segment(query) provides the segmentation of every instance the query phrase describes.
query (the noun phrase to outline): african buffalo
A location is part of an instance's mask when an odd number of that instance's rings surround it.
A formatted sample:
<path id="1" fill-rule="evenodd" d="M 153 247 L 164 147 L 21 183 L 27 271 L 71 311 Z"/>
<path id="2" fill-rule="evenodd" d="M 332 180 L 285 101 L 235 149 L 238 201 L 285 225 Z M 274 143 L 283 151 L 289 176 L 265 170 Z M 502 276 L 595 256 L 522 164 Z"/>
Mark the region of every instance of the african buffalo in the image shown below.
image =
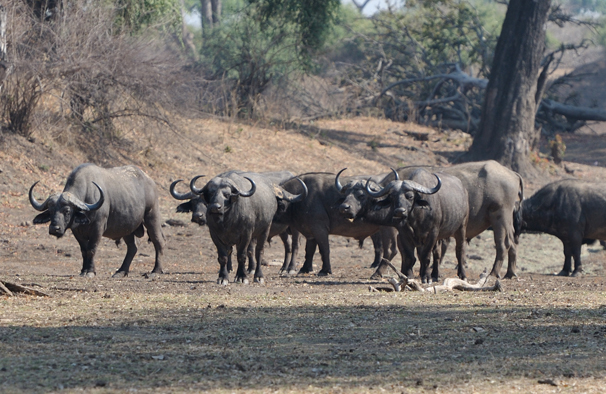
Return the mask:
<path id="1" fill-rule="evenodd" d="M 51 195 L 41 204 L 33 197 L 33 190 L 38 182 L 34 183 L 29 190 L 29 201 L 36 210 L 44 212 L 34 218 L 34 224 L 50 222 L 49 233 L 57 237 L 62 237 L 67 229 L 71 229 L 80 246 L 83 258 L 83 265 L 80 276 L 95 277 L 94 255 L 102 236 L 118 241 L 123 238 L 127 246 L 127 252 L 122 264 L 113 277 L 124 277 L 128 275 L 131 262 L 137 251 L 135 236 L 140 237 L 144 236 L 144 225 L 156 250 L 155 265 L 151 273 L 162 273 L 161 258 L 163 254 L 164 236 L 162 232 L 156 185 L 142 170 L 134 166 L 128 166 L 105 169 L 92 164 L 82 164 L 72 171 L 68 177 L 63 192 Z"/>
<path id="2" fill-rule="evenodd" d="M 272 221 L 278 209 L 278 200 L 288 203 L 296 202 L 306 199 L 306 187 L 300 180 L 296 180 L 303 190 L 297 196 L 275 185 L 264 175 L 252 172 L 229 171 L 214 177 L 201 189 L 196 188 L 194 183 L 200 176 L 193 178 L 190 187 L 192 192 L 203 197 L 207 204 L 207 224 L 212 239 L 217 249 L 220 266 L 218 284 L 225 284 L 229 283 L 227 265 L 232 246 L 236 245 L 238 266 L 236 273 L 235 281 L 241 283 L 248 283 L 245 267 L 247 257 L 246 253 L 251 241 L 256 240 L 255 260 L 261 262 L 264 246 L 269 234 Z M 255 269 L 254 280 L 261 283 L 264 281 L 260 263 Z M 250 186 L 250 190 L 244 191 Z"/>
<path id="3" fill-rule="evenodd" d="M 206 218 L 207 204 L 202 195 L 198 195 L 192 191 L 185 193 L 180 193 L 175 190 L 176 185 L 183 180 L 175 180 L 170 186 L 170 192 L 173 197 L 178 200 L 190 200 L 177 206 L 176 211 L 182 213 L 192 213 L 191 221 L 201 226 L 206 225 Z M 281 272 L 287 270 L 287 267 L 296 265 L 296 257 L 298 252 L 299 240 L 299 233 L 295 230 L 290 229 L 288 225 L 283 225 L 272 222 L 268 238 L 268 242 L 276 235 L 280 237 L 283 243 L 285 252 L 284 260 Z M 288 171 L 282 171 L 280 172 L 263 172 L 258 174 L 266 177 L 276 186 L 285 181 L 294 178 L 294 174 Z M 247 250 L 247 254 L 249 263 L 248 268 L 248 274 L 252 273 L 256 270 L 255 249 L 256 244 L 253 239 Z M 287 202 L 282 199 L 278 199 L 278 211 L 284 210 Z M 227 267 L 228 271 L 232 272 L 231 254 L 230 252 Z M 197 177 L 190 180 L 190 187 L 196 183 Z M 279 188 L 275 192 L 280 193 Z"/>
<path id="4" fill-rule="evenodd" d="M 398 173 L 394 171 L 395 179 L 376 192 L 370 189 L 370 178 L 366 184 L 366 193 L 376 201 L 372 212 L 366 216 L 371 220 L 375 211 L 388 211 L 389 215 L 379 214 L 383 219 L 383 224 L 391 224 L 397 228 L 403 249 L 403 261 L 402 272 L 412 278 L 412 271 L 415 261 L 415 248 L 418 253 L 421 267 L 420 276 L 424 283 L 439 280 L 439 261 L 435 260 L 430 278 L 429 265 L 432 251 L 436 248 L 438 241 L 454 237 L 456 241 L 457 271 L 459 278 L 465 279 L 464 265 L 465 261 L 466 230 L 469 210 L 467 192 L 459 179 L 454 176 L 442 173 L 432 174 L 425 169 L 419 168 L 411 172 L 407 180 L 400 180 Z M 438 184 L 432 188 L 425 186 L 434 182 L 434 175 Z"/>
<path id="5" fill-rule="evenodd" d="M 339 213 L 338 207 L 343 201 L 343 197 L 335 186 L 335 174 L 327 173 L 308 173 L 297 176 L 307 185 L 309 192 L 308 197 L 303 201 L 293 204 L 283 213 L 276 217 L 276 222 L 290 225 L 301 233 L 307 238 L 305 261 L 299 273 L 309 273 L 313 271 L 313 256 L 315 252 L 316 246 L 319 248 L 323 264 L 318 276 L 333 274 L 330 263 L 329 234 L 351 237 L 360 241 L 375 234 L 381 227 L 368 222 L 362 218 L 358 220 L 349 220 Z M 301 193 L 301 186 L 296 182 L 292 180 L 281 185 L 291 193 Z M 351 179 L 346 178 L 346 183 Z"/>
<path id="6" fill-rule="evenodd" d="M 466 232 L 467 239 L 471 239 L 492 226 L 496 249 L 496 255 L 494 264 L 490 274 L 498 278 L 506 254 L 508 254 L 508 266 L 505 278 L 512 278 L 516 276 L 516 255 L 518 239 L 520 230 L 518 226 L 521 202 L 524 198 L 523 194 L 524 190 L 523 181 L 519 174 L 492 160 L 486 161 L 465 163 L 447 167 L 423 167 L 432 172 L 439 171 L 446 174 L 452 175 L 460 179 L 468 194 L 469 217 Z M 407 179 L 409 175 L 419 167 L 405 167 L 397 170 L 400 178 Z M 382 185 L 393 180 L 395 176 L 391 175 L 383 180 Z"/>
<path id="7" fill-rule="evenodd" d="M 593 243 L 594 239 L 606 240 L 606 187 L 598 183 L 574 179 L 566 179 L 547 184 L 533 195 L 522 202 L 522 231 L 541 232 L 555 236 L 563 242 L 565 258 L 563 267 L 558 276 L 576 276 L 582 272 L 581 255 L 581 246 L 585 243 Z M 574 258 L 575 267 L 572 271 L 571 258 Z"/>

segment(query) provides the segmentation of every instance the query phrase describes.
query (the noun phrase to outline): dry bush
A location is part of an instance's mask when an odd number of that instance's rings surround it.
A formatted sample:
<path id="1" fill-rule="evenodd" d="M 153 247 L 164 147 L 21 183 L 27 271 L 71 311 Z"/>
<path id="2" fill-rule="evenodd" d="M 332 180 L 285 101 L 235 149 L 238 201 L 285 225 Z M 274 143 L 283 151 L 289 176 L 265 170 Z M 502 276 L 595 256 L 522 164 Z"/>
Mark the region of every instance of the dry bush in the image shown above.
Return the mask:
<path id="1" fill-rule="evenodd" d="M 16 133 L 31 133 L 31 125 L 35 117 L 38 130 L 57 129 L 58 119 L 67 128 L 84 132 L 94 131 L 97 136 L 111 140 L 119 138 L 121 133 L 116 126 L 116 118 L 135 117 L 170 126 L 167 112 L 184 103 L 191 103 L 196 94 L 190 89 L 183 89 L 194 81 L 195 75 L 188 71 L 172 37 L 150 30 L 131 35 L 123 28 L 115 29 L 115 9 L 83 0 L 71 1 L 47 20 L 40 20 L 20 0 L 9 0 L 8 58 L 13 66 L 11 79 L 1 103 L 5 119 Z M 44 127 L 48 120 L 54 127 Z M 39 108 L 39 102 L 45 103 L 44 108 Z"/>

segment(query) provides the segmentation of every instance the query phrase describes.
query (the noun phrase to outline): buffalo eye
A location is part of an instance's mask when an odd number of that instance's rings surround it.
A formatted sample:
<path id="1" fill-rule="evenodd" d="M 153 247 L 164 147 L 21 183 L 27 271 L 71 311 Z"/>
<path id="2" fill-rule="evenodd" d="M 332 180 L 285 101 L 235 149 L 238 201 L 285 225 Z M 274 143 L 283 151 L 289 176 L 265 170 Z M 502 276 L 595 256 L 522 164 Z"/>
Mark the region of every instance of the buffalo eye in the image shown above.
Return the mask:
<path id="1" fill-rule="evenodd" d="M 62 213 L 66 215 L 71 213 L 71 208 L 68 206 L 64 206 L 66 207 L 63 207 L 61 211 L 62 211 Z"/>
<path id="2" fill-rule="evenodd" d="M 414 199 L 414 193 L 412 192 L 406 192 L 405 195 L 406 199 L 410 200 Z"/>

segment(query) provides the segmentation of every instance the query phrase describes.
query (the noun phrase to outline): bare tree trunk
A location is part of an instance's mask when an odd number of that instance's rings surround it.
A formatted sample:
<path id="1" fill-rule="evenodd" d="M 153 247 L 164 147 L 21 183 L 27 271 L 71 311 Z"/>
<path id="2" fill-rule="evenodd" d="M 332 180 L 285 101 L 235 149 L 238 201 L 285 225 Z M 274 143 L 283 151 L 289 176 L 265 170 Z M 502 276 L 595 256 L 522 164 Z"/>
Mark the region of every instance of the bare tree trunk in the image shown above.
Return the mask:
<path id="1" fill-rule="evenodd" d="M 217 27 L 220 23 L 222 10 L 222 0 L 211 0 L 212 6 L 212 12 L 213 26 Z"/>
<path id="2" fill-rule="evenodd" d="M 211 0 L 200 0 L 201 4 L 201 18 L 203 34 L 209 32 L 213 27 L 213 16 L 212 5 Z"/>
<path id="3" fill-rule="evenodd" d="M 8 19 L 7 15 L 7 11 L 4 6 L 0 5 L 0 95 L 2 92 L 3 84 L 8 74 L 9 70 L 7 50 L 7 46 L 6 31 Z"/>
<path id="4" fill-rule="evenodd" d="M 530 163 L 529 154 L 536 144 L 539 134 L 535 128 L 537 82 L 541 71 L 540 64 L 543 54 L 545 39 L 545 32 L 551 0 L 510 0 L 506 15 L 496 49 L 488 85 L 486 90 L 479 129 L 474 138 L 473 144 L 462 160 L 471 161 L 493 159 L 525 176 L 534 174 L 535 170 Z"/>
<path id="5" fill-rule="evenodd" d="M 6 8 L 2 5 L 0 5 L 0 61 L 7 61 L 7 41 L 6 37 L 7 17 L 7 12 Z"/>

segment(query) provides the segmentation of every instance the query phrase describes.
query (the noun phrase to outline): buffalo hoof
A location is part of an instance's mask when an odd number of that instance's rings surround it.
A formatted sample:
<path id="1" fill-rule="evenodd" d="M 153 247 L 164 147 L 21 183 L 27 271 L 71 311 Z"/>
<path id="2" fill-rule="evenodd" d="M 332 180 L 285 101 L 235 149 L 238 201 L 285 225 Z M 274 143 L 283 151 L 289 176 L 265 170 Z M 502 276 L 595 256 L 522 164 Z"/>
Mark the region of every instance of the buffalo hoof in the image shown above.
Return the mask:
<path id="1" fill-rule="evenodd" d="M 317 275 L 321 277 L 332 275 L 332 272 L 320 271 Z"/>
<path id="2" fill-rule="evenodd" d="M 504 279 L 513 279 L 518 277 L 517 274 L 516 274 L 512 272 L 507 272 L 505 276 L 504 275 Z"/>
<path id="3" fill-rule="evenodd" d="M 128 272 L 126 271 L 118 271 L 112 275 L 112 278 L 124 278 L 128 276 Z"/>
<path id="4" fill-rule="evenodd" d="M 375 268 L 379 267 L 380 263 L 381 262 L 373 262 L 370 266 L 370 268 Z"/>
<path id="5" fill-rule="evenodd" d="M 80 275 L 82 277 L 94 278 L 96 276 L 95 272 L 89 271 L 85 272 L 81 272 Z"/>
<path id="6" fill-rule="evenodd" d="M 577 277 L 582 275 L 583 274 L 583 270 L 581 269 L 577 270 L 574 270 L 572 274 L 570 275 L 573 277 Z"/>
<path id="7" fill-rule="evenodd" d="M 249 282 L 248 278 L 244 277 L 238 277 L 240 278 L 236 278 L 235 282 L 241 284 L 249 284 Z"/>
<path id="8" fill-rule="evenodd" d="M 217 284 L 225 286 L 229 284 L 229 280 L 226 278 L 218 278 L 217 283 Z"/>
<path id="9" fill-rule="evenodd" d="M 255 277 L 254 280 L 255 283 L 264 284 L 265 282 L 264 278 L 262 277 Z"/>
<path id="10" fill-rule="evenodd" d="M 436 283 L 439 282 L 439 277 L 432 277 L 431 280 L 432 283 Z"/>
<path id="11" fill-rule="evenodd" d="M 492 276 L 498 279 L 502 279 L 501 278 L 500 274 L 496 271 L 492 270 L 489 275 L 490 276 Z"/>
<path id="12" fill-rule="evenodd" d="M 556 276 L 559 276 L 566 277 L 570 276 L 571 273 L 570 272 L 565 270 L 561 270 Z"/>
<path id="13" fill-rule="evenodd" d="M 377 280 L 383 278 L 383 276 L 380 272 L 376 271 L 378 272 L 373 273 L 370 278 L 370 280 Z"/>

